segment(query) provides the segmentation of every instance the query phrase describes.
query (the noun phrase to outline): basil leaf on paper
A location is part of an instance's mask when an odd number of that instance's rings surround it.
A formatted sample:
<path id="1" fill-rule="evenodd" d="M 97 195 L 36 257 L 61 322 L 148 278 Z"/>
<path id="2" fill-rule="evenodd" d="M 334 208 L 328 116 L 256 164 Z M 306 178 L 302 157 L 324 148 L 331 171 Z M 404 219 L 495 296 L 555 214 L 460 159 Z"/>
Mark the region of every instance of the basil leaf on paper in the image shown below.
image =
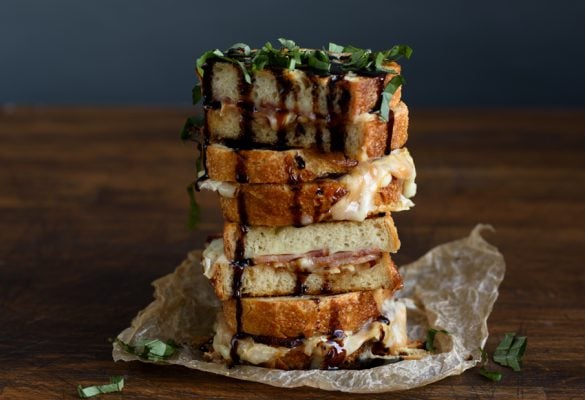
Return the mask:
<path id="1" fill-rule="evenodd" d="M 138 341 L 135 345 L 130 345 L 117 338 L 116 341 L 126 352 L 151 361 L 162 361 L 172 356 L 177 350 L 178 346 L 174 341 L 170 340 L 165 342 L 158 339 L 151 339 Z M 190 197 L 193 196 L 192 199 L 194 202 L 194 184 L 187 188 Z M 195 204 L 199 212 L 196 202 Z"/>
<path id="2" fill-rule="evenodd" d="M 425 343 L 425 349 L 430 352 L 434 352 L 435 350 L 434 343 L 435 337 L 438 333 L 442 333 L 448 335 L 449 335 L 449 332 L 445 330 L 438 330 L 431 328 L 430 328 L 427 333 L 427 337 Z"/>

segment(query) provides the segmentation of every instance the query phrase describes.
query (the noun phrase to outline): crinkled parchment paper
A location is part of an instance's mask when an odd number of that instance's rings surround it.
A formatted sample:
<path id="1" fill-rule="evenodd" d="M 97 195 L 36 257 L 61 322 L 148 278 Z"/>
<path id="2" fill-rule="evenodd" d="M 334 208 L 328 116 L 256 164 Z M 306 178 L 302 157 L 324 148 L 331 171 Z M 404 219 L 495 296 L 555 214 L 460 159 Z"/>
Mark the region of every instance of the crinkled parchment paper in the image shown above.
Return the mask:
<path id="1" fill-rule="evenodd" d="M 299 371 L 283 371 L 250 366 L 239 366 L 229 369 L 223 365 L 203 361 L 195 343 L 201 343 L 200 338 L 211 335 L 216 310 L 219 305 L 208 282 L 201 272 L 198 251 L 190 253 L 187 259 L 172 273 L 155 281 L 155 300 L 135 317 L 130 327 L 121 332 L 119 338 L 128 344 L 141 339 L 173 339 L 179 343 L 194 343 L 193 347 L 185 346 L 167 362 L 235 378 L 284 387 L 308 386 L 328 390 L 369 393 L 402 390 L 418 387 L 462 372 L 476 365 L 480 358 L 479 348 L 484 346 L 488 336 L 487 320 L 498 294 L 498 287 L 505 273 L 505 263 L 501 253 L 481 237 L 480 232 L 491 227 L 478 224 L 468 237 L 438 246 L 417 261 L 400 269 L 406 286 L 398 296 L 407 305 L 409 338 L 424 340 L 429 327 L 447 330 L 451 335 L 437 334 L 436 341 L 439 352 L 419 360 L 410 360 L 369 369 L 328 371 L 319 370 Z M 113 360 L 141 360 L 114 343 Z"/>

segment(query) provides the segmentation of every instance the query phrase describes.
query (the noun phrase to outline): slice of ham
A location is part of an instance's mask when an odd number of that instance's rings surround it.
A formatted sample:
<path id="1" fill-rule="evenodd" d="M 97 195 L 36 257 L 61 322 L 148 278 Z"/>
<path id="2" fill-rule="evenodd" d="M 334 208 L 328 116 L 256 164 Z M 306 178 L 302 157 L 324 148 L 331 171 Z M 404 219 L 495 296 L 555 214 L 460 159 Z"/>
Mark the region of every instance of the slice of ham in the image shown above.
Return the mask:
<path id="1" fill-rule="evenodd" d="M 300 266 L 307 265 L 314 267 L 321 266 L 332 267 L 332 268 L 350 264 L 355 265 L 367 263 L 373 261 L 377 261 L 381 256 L 382 252 L 378 249 L 364 249 L 353 252 L 349 251 L 337 252 L 330 255 L 327 250 L 321 250 L 313 251 L 303 254 L 266 255 L 254 258 L 254 264 L 284 264 L 294 262 Z"/>

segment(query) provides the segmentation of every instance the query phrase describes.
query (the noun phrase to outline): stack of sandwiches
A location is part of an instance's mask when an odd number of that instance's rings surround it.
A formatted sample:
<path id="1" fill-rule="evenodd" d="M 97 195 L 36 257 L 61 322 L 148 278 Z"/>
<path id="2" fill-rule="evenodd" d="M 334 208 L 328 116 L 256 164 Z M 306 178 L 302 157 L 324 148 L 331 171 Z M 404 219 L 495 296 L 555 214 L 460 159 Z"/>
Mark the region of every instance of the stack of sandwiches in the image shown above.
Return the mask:
<path id="1" fill-rule="evenodd" d="M 186 125 L 186 135 L 199 141 L 202 158 L 196 188 L 217 191 L 225 222 L 223 234 L 209 240 L 201 258 L 203 269 L 223 307 L 217 317 L 215 334 L 206 349 L 206 359 L 233 365 L 242 364 L 284 369 L 332 369 L 359 368 L 418 357 L 425 352 L 407 338 L 405 306 L 392 297 L 403 283 L 390 255 L 401 247 L 391 212 L 410 209 L 416 189 L 414 163 L 406 147 L 409 108 L 401 101 L 401 74 L 397 58 L 410 56 L 411 49 L 403 45 L 379 52 L 330 44 L 328 51 L 303 49 L 290 40 L 280 39 L 281 49 L 268 44 L 256 51 L 241 43 L 223 52 L 217 50 L 205 53 L 196 63 L 201 85 L 194 89 L 194 100 L 203 99 L 204 119 L 202 126 Z"/>

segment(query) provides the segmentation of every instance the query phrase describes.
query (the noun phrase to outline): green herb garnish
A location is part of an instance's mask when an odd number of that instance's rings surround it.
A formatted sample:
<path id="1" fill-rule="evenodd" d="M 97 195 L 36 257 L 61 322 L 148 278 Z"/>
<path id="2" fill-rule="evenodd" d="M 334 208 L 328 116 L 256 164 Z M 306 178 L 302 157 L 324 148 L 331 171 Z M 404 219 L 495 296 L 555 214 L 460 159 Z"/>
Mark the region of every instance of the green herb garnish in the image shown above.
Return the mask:
<path id="1" fill-rule="evenodd" d="M 404 83 L 404 79 L 401 75 L 397 75 L 392 78 L 388 83 L 382 93 L 382 99 L 380 109 L 380 117 L 383 121 L 387 122 L 389 121 L 390 105 L 391 100 L 393 96 L 399 87 Z"/>
<path id="2" fill-rule="evenodd" d="M 194 86 L 192 90 L 192 104 L 194 105 L 198 104 L 202 96 L 201 86 L 198 84 Z"/>
<path id="3" fill-rule="evenodd" d="M 200 116 L 192 116 L 187 119 L 185 123 L 180 132 L 180 139 L 184 141 L 189 140 L 197 140 L 199 133 L 203 126 L 203 118 Z"/>
<path id="4" fill-rule="evenodd" d="M 196 200 L 195 193 L 195 182 L 187 187 L 187 191 L 189 198 L 189 211 L 187 225 L 188 229 L 193 230 L 197 226 L 200 221 L 200 208 Z M 199 162 L 196 169 L 200 170 Z"/>
<path id="5" fill-rule="evenodd" d="M 119 392 L 124 388 L 124 376 L 115 376 L 110 378 L 110 383 L 108 384 L 97 386 L 82 387 L 81 385 L 78 385 L 77 390 L 80 398 L 88 398 L 108 393 Z"/>
<path id="6" fill-rule="evenodd" d="M 437 333 L 442 333 L 448 335 L 449 335 L 449 332 L 445 330 L 438 330 L 431 328 L 427 331 L 427 336 L 425 344 L 426 351 L 433 352 L 435 351 L 434 343 L 435 337 Z"/>
<path id="7" fill-rule="evenodd" d="M 141 340 L 134 345 L 130 345 L 117 338 L 115 341 L 127 352 L 137 356 L 140 358 L 152 361 L 164 361 L 173 355 L 177 351 L 178 345 L 174 341 L 170 340 L 164 342 L 158 339 Z"/>
<path id="8" fill-rule="evenodd" d="M 500 381 L 502 378 L 502 374 L 498 371 L 488 370 L 486 367 L 488 363 L 488 357 L 487 353 L 484 349 L 480 348 L 481 356 L 481 367 L 479 371 L 480 374 L 485 377 L 493 381 Z"/>
<path id="9" fill-rule="evenodd" d="M 388 50 L 374 52 L 368 49 L 359 48 L 351 45 L 343 46 L 330 42 L 327 51 L 306 49 L 302 49 L 292 40 L 284 38 L 278 38 L 281 48 L 276 48 L 269 42 L 257 50 L 251 50 L 246 43 L 236 43 L 223 52 L 217 49 L 205 52 L 202 56 L 198 58 L 196 64 L 199 75 L 203 76 L 204 72 L 203 67 L 207 60 L 215 58 L 236 64 L 240 67 L 247 82 L 250 83 L 250 74 L 266 67 L 273 67 L 286 68 L 292 70 L 299 68 L 306 69 L 311 69 L 319 73 L 327 73 L 331 70 L 330 65 L 334 62 L 341 71 L 350 72 L 382 72 L 391 73 L 396 72 L 383 65 L 391 61 L 395 61 L 402 57 L 410 58 L 413 50 L 407 45 L 397 45 Z"/>
<path id="10" fill-rule="evenodd" d="M 518 336 L 514 333 L 506 333 L 504 338 L 497 347 L 492 359 L 500 365 L 512 368 L 515 371 L 521 371 L 520 363 L 526 349 L 527 343 L 527 338 L 523 336 Z"/>

